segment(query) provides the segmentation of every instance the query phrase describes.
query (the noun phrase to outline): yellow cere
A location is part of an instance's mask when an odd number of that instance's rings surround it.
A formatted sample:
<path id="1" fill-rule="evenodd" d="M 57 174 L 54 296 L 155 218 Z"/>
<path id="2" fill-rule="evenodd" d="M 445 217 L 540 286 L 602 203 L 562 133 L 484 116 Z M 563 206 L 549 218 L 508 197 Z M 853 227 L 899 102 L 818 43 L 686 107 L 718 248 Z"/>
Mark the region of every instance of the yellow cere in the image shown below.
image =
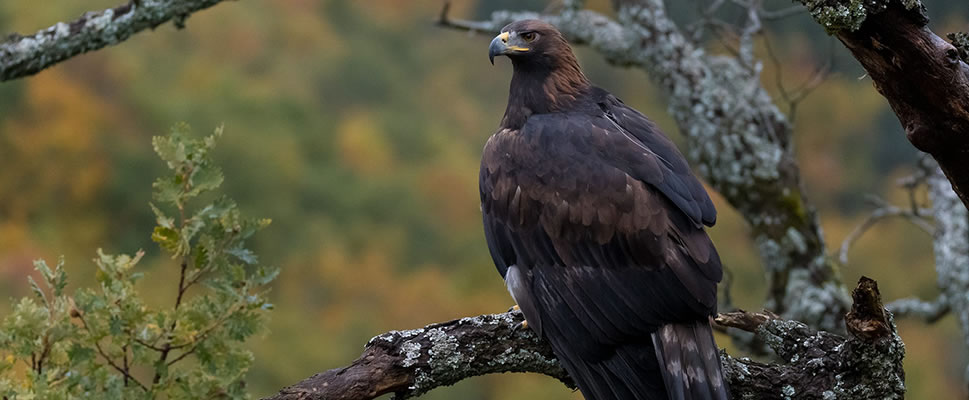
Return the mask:
<path id="1" fill-rule="evenodd" d="M 509 32 L 501 32 L 497 37 L 505 44 L 507 49 L 521 52 L 529 50 L 529 48 L 512 45 L 507 45 L 508 40 L 510 35 Z"/>

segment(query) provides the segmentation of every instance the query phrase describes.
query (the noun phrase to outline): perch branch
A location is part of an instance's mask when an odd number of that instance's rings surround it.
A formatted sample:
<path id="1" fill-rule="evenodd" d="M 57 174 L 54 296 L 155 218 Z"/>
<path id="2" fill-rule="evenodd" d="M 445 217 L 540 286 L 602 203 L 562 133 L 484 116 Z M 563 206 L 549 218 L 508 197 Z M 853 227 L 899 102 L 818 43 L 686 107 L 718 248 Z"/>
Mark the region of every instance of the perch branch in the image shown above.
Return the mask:
<path id="1" fill-rule="evenodd" d="M 88 12 L 72 22 L 60 22 L 29 36 L 12 34 L 0 44 L 0 81 L 6 81 L 32 75 L 46 68 L 77 55 L 120 43 L 134 34 L 149 28 L 153 29 L 169 20 L 173 20 L 177 28 L 183 27 L 185 19 L 191 14 L 218 4 L 224 0 L 137 0 L 117 7 L 96 12 Z"/>
<path id="2" fill-rule="evenodd" d="M 521 329 L 522 315 L 516 312 L 463 318 L 407 331 L 392 331 L 375 337 L 367 344 L 361 357 L 347 366 L 322 372 L 281 390 L 270 400 L 365 400 L 392 392 L 397 400 L 415 397 L 438 387 L 450 385 L 470 377 L 499 372 L 531 372 L 545 374 L 574 387 L 548 345 L 528 329 Z M 889 314 L 883 309 L 875 282 L 863 277 L 854 293 L 852 311 L 844 317 L 851 334 L 847 337 L 813 330 L 803 323 L 781 319 L 774 314 L 738 312 L 722 314 L 716 319 L 718 323 L 754 332 L 785 360 L 779 364 L 767 364 L 721 354 L 734 398 L 750 398 L 885 399 L 902 399 L 904 392 L 904 374 L 902 370 L 903 346 Z"/>

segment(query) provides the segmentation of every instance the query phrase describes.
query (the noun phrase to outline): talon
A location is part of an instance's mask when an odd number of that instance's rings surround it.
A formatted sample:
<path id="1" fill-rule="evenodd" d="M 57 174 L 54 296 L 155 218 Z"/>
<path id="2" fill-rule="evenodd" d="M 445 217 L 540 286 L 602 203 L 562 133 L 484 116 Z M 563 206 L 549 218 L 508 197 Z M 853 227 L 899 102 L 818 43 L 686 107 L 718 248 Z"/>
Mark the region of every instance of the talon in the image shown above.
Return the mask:
<path id="1" fill-rule="evenodd" d="M 512 306 L 511 309 L 511 310 L 516 311 L 520 311 L 520 306 L 516 304 L 517 305 Z"/>
<path id="2" fill-rule="evenodd" d="M 528 328 L 528 324 L 526 319 L 525 321 L 523 321 L 518 325 L 514 326 L 512 329 L 513 332 L 515 332 L 526 329 Z"/>

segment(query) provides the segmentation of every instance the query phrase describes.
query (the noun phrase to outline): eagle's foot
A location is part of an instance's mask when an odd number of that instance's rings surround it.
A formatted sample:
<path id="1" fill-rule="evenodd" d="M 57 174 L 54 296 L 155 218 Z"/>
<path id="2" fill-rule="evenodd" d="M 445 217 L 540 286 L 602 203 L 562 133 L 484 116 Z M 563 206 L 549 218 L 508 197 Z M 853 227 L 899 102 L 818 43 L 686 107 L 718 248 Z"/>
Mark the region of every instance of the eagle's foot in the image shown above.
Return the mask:
<path id="1" fill-rule="evenodd" d="M 516 326 L 513 330 L 516 331 L 529 328 L 528 327 L 528 323 L 525 319 L 520 325 Z M 520 306 L 516 304 L 510 308 L 509 308 L 508 312 L 520 312 Z"/>
<path id="2" fill-rule="evenodd" d="M 514 326 L 512 329 L 513 332 L 517 332 L 528 328 L 528 323 L 526 319 L 525 321 L 523 321 L 519 324 Z"/>

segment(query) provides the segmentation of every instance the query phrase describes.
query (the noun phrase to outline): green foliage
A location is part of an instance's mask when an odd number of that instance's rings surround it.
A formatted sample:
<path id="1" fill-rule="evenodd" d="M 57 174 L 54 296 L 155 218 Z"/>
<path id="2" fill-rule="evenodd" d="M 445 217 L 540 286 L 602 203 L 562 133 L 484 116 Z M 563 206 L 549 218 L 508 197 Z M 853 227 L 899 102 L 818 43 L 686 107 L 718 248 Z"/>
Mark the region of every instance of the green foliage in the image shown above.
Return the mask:
<path id="1" fill-rule="evenodd" d="M 99 249 L 95 259 L 97 288 L 80 288 L 72 295 L 64 293 L 68 282 L 62 258 L 52 270 L 43 260 L 34 263 L 43 280 L 42 285 L 28 277 L 34 296 L 20 299 L 0 326 L 0 394 L 5 399 L 62 399 L 87 397 L 111 399 L 188 398 L 247 398 L 243 379 L 254 357 L 242 344 L 264 327 L 264 313 L 273 307 L 266 299 L 266 285 L 278 275 L 278 269 L 260 266 L 255 255 L 245 247 L 245 241 L 270 222 L 266 220 L 244 218 L 230 199 L 222 197 L 195 209 L 189 208 L 190 200 L 218 188 L 223 180 L 222 171 L 212 163 L 210 154 L 223 128 L 200 140 L 189 137 L 187 125 L 179 124 L 168 136 L 153 138 L 154 149 L 174 173 L 155 182 L 154 200 L 162 206 L 150 205 L 158 221 L 151 238 L 175 261 L 172 267 L 179 272 L 178 282 L 171 282 L 173 306 L 156 310 L 146 304 L 135 286 L 145 277 L 136 267 L 144 254 L 141 250 L 133 256 L 106 254 Z"/>

